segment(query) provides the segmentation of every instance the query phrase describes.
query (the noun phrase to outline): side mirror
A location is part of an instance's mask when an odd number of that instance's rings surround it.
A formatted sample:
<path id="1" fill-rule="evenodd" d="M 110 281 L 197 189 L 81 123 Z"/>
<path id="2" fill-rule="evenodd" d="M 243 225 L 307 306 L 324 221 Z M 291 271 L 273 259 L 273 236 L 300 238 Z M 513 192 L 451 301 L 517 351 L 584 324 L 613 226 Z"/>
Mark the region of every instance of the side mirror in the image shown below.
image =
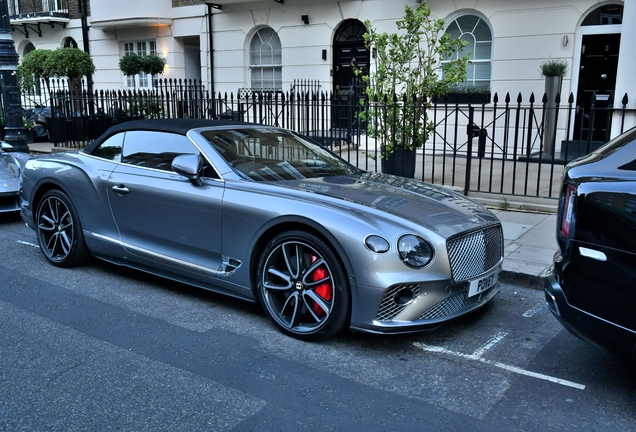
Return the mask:
<path id="1" fill-rule="evenodd" d="M 187 154 L 183 155 L 180 155 L 174 158 L 172 162 L 172 167 L 173 171 L 188 178 L 194 186 L 199 186 L 203 185 L 203 181 L 199 175 L 201 168 L 201 160 L 199 156 L 194 154 Z"/>

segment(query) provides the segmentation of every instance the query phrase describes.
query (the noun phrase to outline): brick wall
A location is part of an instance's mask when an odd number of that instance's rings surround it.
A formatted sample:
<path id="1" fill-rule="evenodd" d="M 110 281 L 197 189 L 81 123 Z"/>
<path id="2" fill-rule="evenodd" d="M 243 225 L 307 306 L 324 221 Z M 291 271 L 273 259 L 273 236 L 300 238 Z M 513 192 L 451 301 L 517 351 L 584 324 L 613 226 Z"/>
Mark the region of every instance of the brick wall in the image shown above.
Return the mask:
<path id="1" fill-rule="evenodd" d="M 42 0 L 8 0 L 12 2 L 14 1 L 19 4 L 19 10 L 21 15 L 24 15 L 41 12 L 43 11 L 43 5 Z M 79 2 L 83 0 L 63 0 L 60 5 L 60 9 L 68 9 L 70 19 L 75 19 L 80 18 Z M 86 0 L 87 16 L 90 16 L 90 2 Z"/>

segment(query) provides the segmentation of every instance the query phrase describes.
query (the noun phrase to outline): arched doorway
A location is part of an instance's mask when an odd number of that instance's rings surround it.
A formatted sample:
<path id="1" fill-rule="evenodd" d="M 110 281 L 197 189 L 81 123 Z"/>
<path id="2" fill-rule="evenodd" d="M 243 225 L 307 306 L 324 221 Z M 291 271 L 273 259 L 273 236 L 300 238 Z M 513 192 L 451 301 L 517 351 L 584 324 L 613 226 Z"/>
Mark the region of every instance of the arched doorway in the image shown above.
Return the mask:
<path id="1" fill-rule="evenodd" d="M 334 105 L 333 115 L 334 127 L 343 128 L 351 128 L 355 123 L 355 115 L 354 108 L 359 105 L 359 101 L 362 96 L 363 87 L 354 73 L 354 65 L 363 70 L 368 70 L 370 59 L 370 52 L 365 46 L 363 36 L 366 31 L 364 24 L 360 21 L 355 19 L 350 19 L 342 22 L 336 31 L 334 38 L 333 55 L 333 83 Z"/>
<path id="2" fill-rule="evenodd" d="M 607 4 L 596 8 L 587 15 L 582 22 L 579 31 L 581 35 L 581 47 L 579 55 L 578 82 L 576 94 L 576 105 L 579 109 L 575 120 L 574 139 L 590 140 L 604 143 L 609 138 L 610 116 L 610 111 L 615 90 L 618 65 L 619 50 L 621 39 L 620 26 L 622 22 L 623 8 L 622 4 Z M 595 99 L 594 104 L 595 110 L 591 111 L 593 95 Z"/>

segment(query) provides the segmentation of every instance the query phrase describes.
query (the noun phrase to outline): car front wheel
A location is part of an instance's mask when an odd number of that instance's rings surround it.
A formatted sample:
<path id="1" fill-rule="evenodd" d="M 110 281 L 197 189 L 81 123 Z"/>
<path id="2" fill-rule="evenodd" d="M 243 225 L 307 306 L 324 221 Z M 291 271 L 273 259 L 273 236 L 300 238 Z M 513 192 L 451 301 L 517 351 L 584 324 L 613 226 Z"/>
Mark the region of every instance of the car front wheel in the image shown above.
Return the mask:
<path id="1" fill-rule="evenodd" d="M 47 259 L 53 264 L 60 267 L 70 267 L 83 263 L 88 257 L 88 252 L 77 212 L 69 197 L 60 190 L 51 190 L 42 197 L 37 210 L 37 237 L 40 248 Z"/>
<path id="2" fill-rule="evenodd" d="M 277 326 L 285 333 L 298 339 L 314 341 L 327 338 L 342 330 L 349 320 L 350 302 L 350 292 L 345 272 L 336 254 L 328 244 L 313 234 L 303 231 L 290 231 L 276 236 L 267 245 L 260 261 L 258 275 L 258 293 L 265 310 Z"/>

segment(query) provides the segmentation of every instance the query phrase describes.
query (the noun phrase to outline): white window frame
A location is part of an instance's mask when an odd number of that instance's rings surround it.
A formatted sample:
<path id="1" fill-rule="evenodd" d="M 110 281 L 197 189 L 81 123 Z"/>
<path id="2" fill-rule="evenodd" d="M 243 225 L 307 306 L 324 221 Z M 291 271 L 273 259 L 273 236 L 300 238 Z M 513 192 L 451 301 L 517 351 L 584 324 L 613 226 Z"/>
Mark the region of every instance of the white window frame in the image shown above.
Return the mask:
<path id="1" fill-rule="evenodd" d="M 490 88 L 492 80 L 493 54 L 494 50 L 494 38 L 492 28 L 489 22 L 484 17 L 477 13 L 473 12 L 467 12 L 456 16 L 446 21 L 449 24 L 446 28 L 446 34 L 451 25 L 456 24 L 460 31 L 460 37 L 466 34 L 470 34 L 475 43 L 471 50 L 474 54 L 476 52 L 479 45 L 490 44 L 490 55 L 488 59 L 483 58 L 479 59 L 476 59 L 471 56 L 469 60 L 469 65 L 477 65 L 490 64 L 490 73 L 488 79 L 478 78 L 477 79 L 474 67 L 472 76 L 468 74 L 464 83 L 469 85 L 482 86 Z M 482 23 L 490 30 L 490 41 L 481 40 L 477 40 L 474 34 L 478 24 Z M 478 19 L 474 27 L 471 29 L 462 28 L 457 21 L 459 19 L 466 16 L 471 16 Z M 459 53 L 457 55 L 459 58 Z"/>
<path id="2" fill-rule="evenodd" d="M 261 27 L 254 33 L 250 39 L 248 47 L 248 58 L 250 87 L 253 89 L 271 89 L 282 90 L 282 44 L 276 31 L 269 27 Z M 263 47 L 270 46 L 272 50 L 272 57 L 263 56 Z M 258 41 L 260 41 L 259 49 L 255 50 L 253 46 Z M 267 73 L 271 73 L 271 78 L 264 78 Z M 265 85 L 266 82 L 271 82 L 273 85 Z M 264 32 L 272 32 L 268 36 Z M 278 63 L 274 59 L 280 59 Z"/>
<path id="3" fill-rule="evenodd" d="M 141 40 L 139 41 L 129 41 L 123 43 L 123 55 L 134 53 L 141 56 L 145 56 L 149 54 L 157 54 L 156 45 L 156 40 Z M 142 71 L 141 73 L 134 76 L 124 76 L 126 89 L 152 89 L 152 77 Z"/>

